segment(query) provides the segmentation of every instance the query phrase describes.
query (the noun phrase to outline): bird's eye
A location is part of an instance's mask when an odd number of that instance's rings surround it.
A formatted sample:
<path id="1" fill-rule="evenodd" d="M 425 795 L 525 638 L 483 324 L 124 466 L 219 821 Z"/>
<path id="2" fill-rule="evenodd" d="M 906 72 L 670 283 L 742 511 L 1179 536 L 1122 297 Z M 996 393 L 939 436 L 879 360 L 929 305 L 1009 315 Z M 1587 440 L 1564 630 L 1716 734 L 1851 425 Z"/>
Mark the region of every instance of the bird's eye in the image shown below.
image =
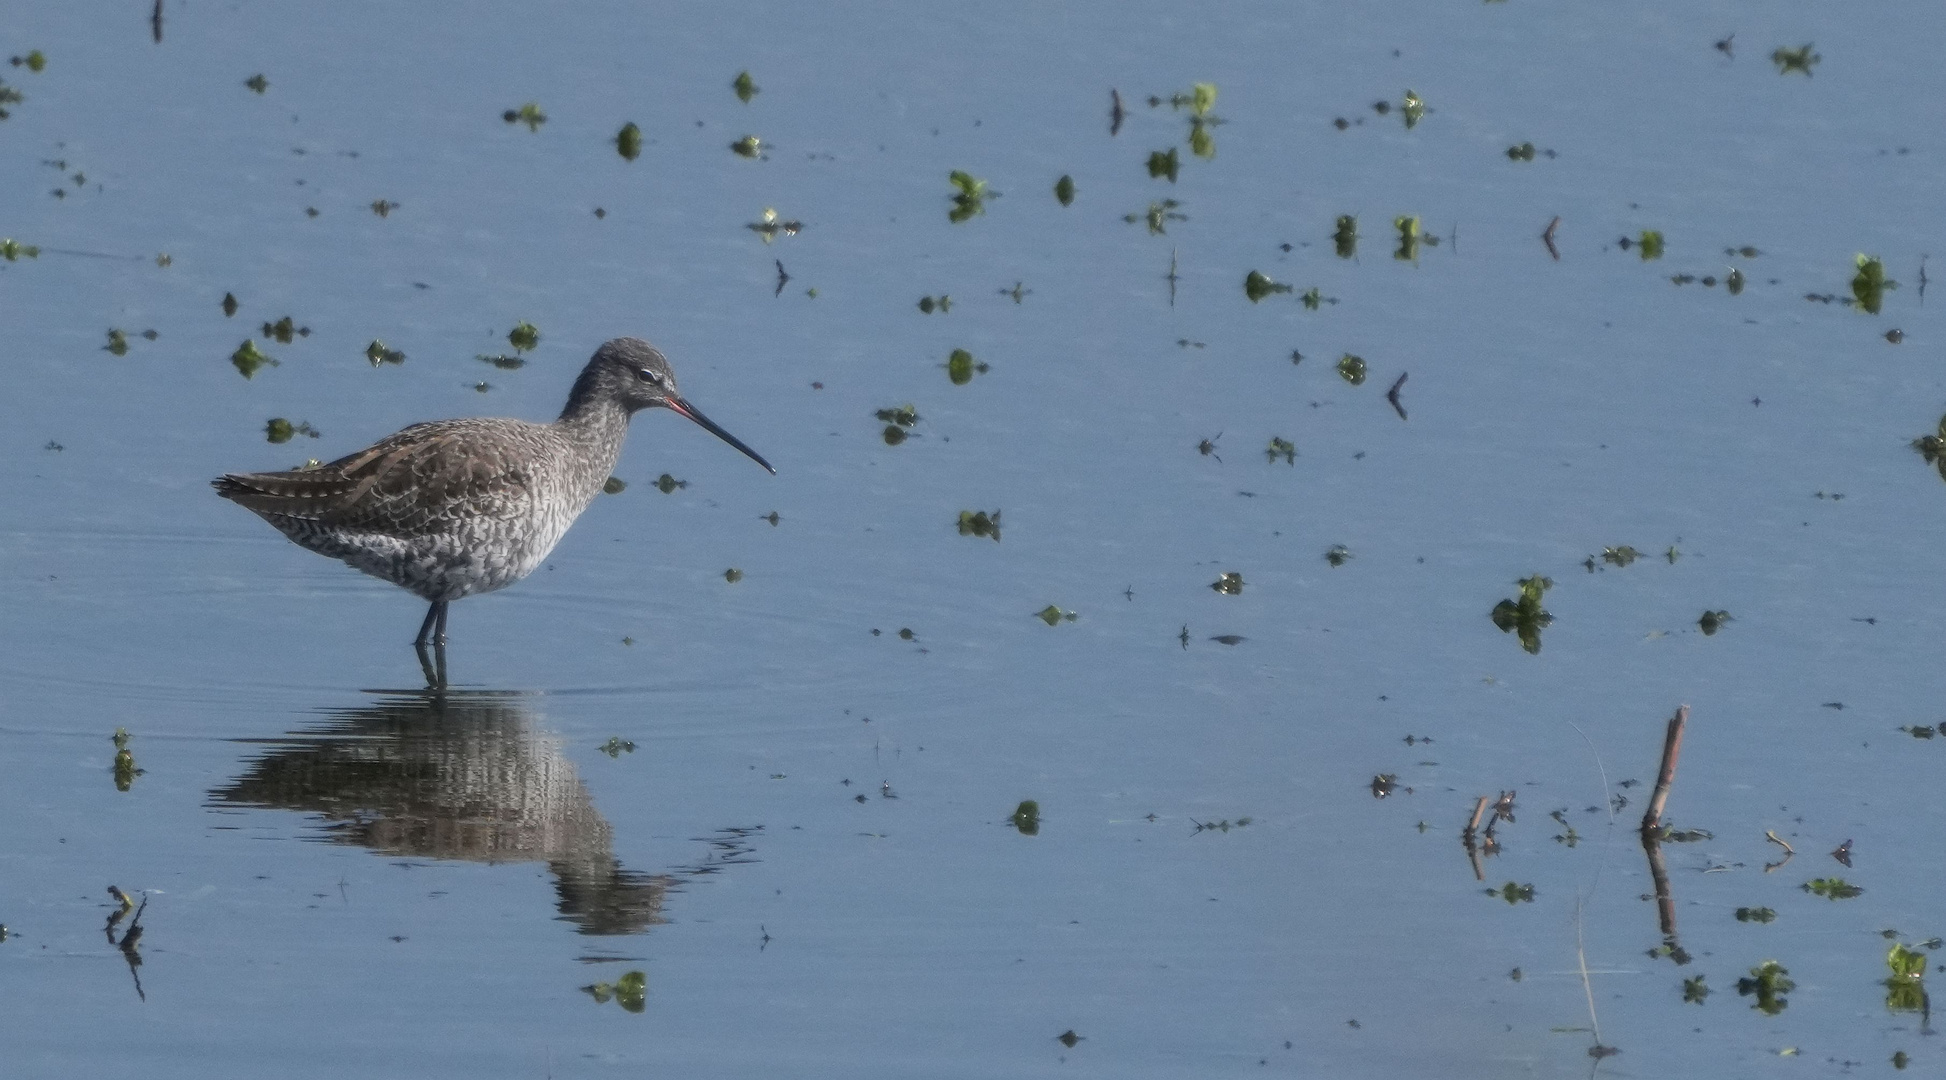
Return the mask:
<path id="1" fill-rule="evenodd" d="M 656 386 L 662 386 L 664 381 L 662 376 L 652 370 L 644 368 L 645 369 L 639 369 L 637 373 L 640 380 Z"/>

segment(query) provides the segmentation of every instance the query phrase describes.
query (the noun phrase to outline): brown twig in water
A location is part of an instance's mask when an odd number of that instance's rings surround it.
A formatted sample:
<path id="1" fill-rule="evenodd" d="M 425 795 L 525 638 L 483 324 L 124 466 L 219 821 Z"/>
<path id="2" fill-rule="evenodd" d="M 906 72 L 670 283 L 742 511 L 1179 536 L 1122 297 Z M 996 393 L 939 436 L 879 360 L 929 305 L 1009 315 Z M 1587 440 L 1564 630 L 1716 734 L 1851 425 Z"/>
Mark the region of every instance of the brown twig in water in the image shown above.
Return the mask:
<path id="1" fill-rule="evenodd" d="M 1550 254 L 1555 261 L 1559 261 L 1560 257 L 1554 241 L 1554 234 L 1562 219 L 1557 215 L 1552 220 L 1541 236 Z"/>
<path id="2" fill-rule="evenodd" d="M 1690 708 L 1685 704 L 1680 707 L 1668 723 L 1658 777 L 1650 802 L 1643 819 L 1641 830 L 1645 837 L 1656 833 L 1672 786 L 1681 747 L 1682 739 Z"/>
<path id="3" fill-rule="evenodd" d="M 1117 136 L 1125 118 L 1125 111 L 1118 89 L 1111 88 L 1111 125 L 1109 133 L 1112 137 Z"/>
<path id="4" fill-rule="evenodd" d="M 1407 379 L 1407 373 L 1402 373 L 1391 387 L 1386 396 L 1389 402 L 1398 414 L 1402 421 L 1407 419 L 1407 414 L 1400 401 L 1400 392 Z"/>
<path id="5" fill-rule="evenodd" d="M 1484 873 L 1477 836 L 1480 823 L 1489 803 L 1489 797 L 1482 796 L 1478 799 L 1469 821 L 1462 833 L 1462 842 L 1468 856 L 1477 881 L 1484 881 Z"/>

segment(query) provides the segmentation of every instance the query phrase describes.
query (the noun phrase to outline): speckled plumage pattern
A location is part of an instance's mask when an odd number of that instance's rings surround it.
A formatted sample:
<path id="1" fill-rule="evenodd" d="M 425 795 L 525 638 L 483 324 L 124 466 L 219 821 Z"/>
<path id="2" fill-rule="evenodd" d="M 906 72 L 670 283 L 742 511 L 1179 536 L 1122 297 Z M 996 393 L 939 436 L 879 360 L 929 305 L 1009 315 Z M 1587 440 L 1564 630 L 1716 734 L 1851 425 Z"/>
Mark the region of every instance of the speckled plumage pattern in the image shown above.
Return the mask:
<path id="1" fill-rule="evenodd" d="M 212 482 L 220 495 L 258 514 L 297 544 L 412 591 L 435 605 L 427 624 L 449 601 L 510 586 L 536 569 L 604 486 L 619 456 L 634 411 L 662 406 L 689 417 L 770 469 L 761 458 L 702 416 L 679 396 L 665 358 L 648 343 L 624 337 L 603 345 L 579 376 L 560 419 L 546 424 L 491 418 L 446 420 L 413 425 L 359 452 L 323 465 L 286 472 L 229 474 Z"/>

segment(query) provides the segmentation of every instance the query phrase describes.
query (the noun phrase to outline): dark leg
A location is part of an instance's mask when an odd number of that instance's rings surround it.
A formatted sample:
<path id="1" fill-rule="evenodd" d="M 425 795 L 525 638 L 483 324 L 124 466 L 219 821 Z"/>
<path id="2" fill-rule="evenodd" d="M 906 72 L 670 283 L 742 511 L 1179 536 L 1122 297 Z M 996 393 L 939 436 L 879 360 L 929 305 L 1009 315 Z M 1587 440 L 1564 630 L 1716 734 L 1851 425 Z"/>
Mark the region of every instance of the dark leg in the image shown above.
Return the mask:
<path id="1" fill-rule="evenodd" d="M 430 656 L 425 645 L 415 643 L 414 648 L 429 690 L 443 692 L 447 687 L 447 674 L 446 653 L 443 645 L 436 643 L 432 646 Z"/>
<path id="2" fill-rule="evenodd" d="M 414 641 L 414 646 L 424 648 L 432 637 L 436 622 L 438 629 L 438 642 L 444 643 L 444 619 L 446 608 L 446 602 L 433 601 Z"/>
<path id="3" fill-rule="evenodd" d="M 434 643 L 442 652 L 443 660 L 443 648 L 447 641 L 447 623 L 448 603 L 443 601 L 437 604 L 437 624 L 434 637 Z"/>

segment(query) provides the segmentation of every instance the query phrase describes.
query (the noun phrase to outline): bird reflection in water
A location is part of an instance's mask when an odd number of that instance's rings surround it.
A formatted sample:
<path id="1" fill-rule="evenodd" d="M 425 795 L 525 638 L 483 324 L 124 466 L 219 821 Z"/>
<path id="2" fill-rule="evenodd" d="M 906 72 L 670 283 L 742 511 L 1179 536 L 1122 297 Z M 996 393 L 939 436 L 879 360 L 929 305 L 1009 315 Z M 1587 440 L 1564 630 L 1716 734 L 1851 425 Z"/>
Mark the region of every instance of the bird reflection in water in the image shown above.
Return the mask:
<path id="1" fill-rule="evenodd" d="M 638 933 L 662 921 L 664 894 L 688 875 L 713 872 L 725 863 L 748 862 L 750 829 L 729 829 L 707 839 L 711 852 L 703 864 L 654 875 L 623 868 L 613 853 L 612 828 L 597 809 L 558 737 L 536 725 L 531 695 L 496 691 L 384 692 L 363 708 L 330 710 L 320 727 L 261 742 L 266 749 L 233 784 L 211 791 L 211 806 L 297 810 L 323 817 L 323 841 L 364 846 L 384 855 L 487 862 L 545 862 L 555 879 L 559 916 L 590 936 Z"/>

